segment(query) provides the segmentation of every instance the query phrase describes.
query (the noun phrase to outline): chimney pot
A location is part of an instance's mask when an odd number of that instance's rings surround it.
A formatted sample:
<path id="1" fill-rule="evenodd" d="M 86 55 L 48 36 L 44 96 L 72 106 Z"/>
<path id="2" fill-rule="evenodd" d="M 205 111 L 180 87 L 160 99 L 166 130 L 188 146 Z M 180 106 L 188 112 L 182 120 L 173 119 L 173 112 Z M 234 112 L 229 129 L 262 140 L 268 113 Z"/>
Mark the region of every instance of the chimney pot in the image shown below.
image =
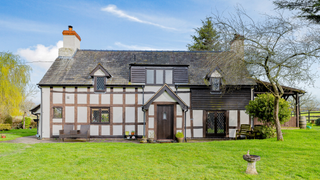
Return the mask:
<path id="1" fill-rule="evenodd" d="M 72 31 L 73 27 L 74 26 L 69 25 L 68 27 L 69 31 Z"/>

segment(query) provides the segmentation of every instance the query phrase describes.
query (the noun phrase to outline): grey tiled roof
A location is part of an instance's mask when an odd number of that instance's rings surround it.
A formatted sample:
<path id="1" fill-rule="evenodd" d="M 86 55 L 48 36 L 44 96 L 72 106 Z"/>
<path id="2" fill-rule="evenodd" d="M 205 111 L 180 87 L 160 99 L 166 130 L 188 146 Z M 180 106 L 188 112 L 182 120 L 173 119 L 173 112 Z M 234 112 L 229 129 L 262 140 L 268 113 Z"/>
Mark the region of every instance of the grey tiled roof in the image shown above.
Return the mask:
<path id="1" fill-rule="evenodd" d="M 221 62 L 237 58 L 234 52 L 210 52 L 170 51 L 113 51 L 107 50 L 103 51 L 97 50 L 78 50 L 73 57 L 68 58 L 64 57 L 58 57 L 54 62 L 38 85 L 92 85 L 93 81 L 89 74 L 99 63 L 112 75 L 112 78 L 108 79 L 107 84 L 118 85 L 125 85 L 129 84 L 129 75 L 130 73 L 129 64 L 146 64 L 150 65 L 154 64 L 171 65 L 189 65 L 188 71 L 189 77 L 189 85 L 205 85 L 204 77 L 209 73 Z M 246 78 L 234 81 L 233 78 L 226 78 L 225 84 L 234 85 L 251 85 L 256 83 Z"/>

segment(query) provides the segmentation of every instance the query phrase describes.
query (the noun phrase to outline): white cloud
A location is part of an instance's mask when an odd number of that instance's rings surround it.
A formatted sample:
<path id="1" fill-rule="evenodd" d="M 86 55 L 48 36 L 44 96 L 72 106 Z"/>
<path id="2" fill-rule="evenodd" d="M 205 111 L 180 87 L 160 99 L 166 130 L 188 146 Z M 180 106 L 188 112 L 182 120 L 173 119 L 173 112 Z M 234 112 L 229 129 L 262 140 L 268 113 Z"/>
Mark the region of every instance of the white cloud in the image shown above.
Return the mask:
<path id="1" fill-rule="evenodd" d="M 55 44 L 57 45 L 52 45 L 47 47 L 41 44 L 39 44 L 33 47 L 24 49 L 18 49 L 18 54 L 28 62 L 36 63 L 36 64 L 45 69 L 48 69 L 56 58 L 58 57 L 58 52 L 59 48 L 63 47 L 63 41 L 59 41 Z"/>
<path id="2" fill-rule="evenodd" d="M 162 25 L 147 21 L 139 19 L 139 18 L 129 15 L 125 12 L 117 8 L 117 6 L 111 4 L 103 8 L 100 9 L 103 11 L 105 11 L 115 15 L 122 18 L 128 19 L 128 20 L 140 23 L 152 25 L 158 27 L 165 29 L 173 30 L 177 30 L 177 29 L 169 27 L 164 26 Z"/>

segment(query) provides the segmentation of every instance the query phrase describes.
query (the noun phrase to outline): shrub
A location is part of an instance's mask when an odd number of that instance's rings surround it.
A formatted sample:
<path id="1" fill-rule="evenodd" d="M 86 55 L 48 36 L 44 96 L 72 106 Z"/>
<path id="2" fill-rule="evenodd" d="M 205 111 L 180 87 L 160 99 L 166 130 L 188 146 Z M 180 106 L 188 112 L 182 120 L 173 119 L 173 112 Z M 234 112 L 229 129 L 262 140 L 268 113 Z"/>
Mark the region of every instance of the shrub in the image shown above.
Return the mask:
<path id="1" fill-rule="evenodd" d="M 182 132 L 177 132 L 176 134 L 176 138 L 183 138 L 184 136 Z"/>
<path id="2" fill-rule="evenodd" d="M 261 134 L 262 138 L 267 139 L 265 138 L 270 138 L 275 137 L 276 133 L 275 134 L 275 129 L 273 127 L 265 125 L 263 125 L 261 129 Z"/>
<path id="3" fill-rule="evenodd" d="M 10 130 L 11 129 L 11 125 L 9 124 L 0 124 L 0 131 L 5 130 Z"/>
<path id="4" fill-rule="evenodd" d="M 320 126 L 320 118 L 318 118 L 315 123 L 317 126 Z"/>
<path id="5" fill-rule="evenodd" d="M 13 119 L 10 115 L 6 115 L 4 119 L 4 124 L 10 124 L 11 127 L 12 125 Z"/>
<path id="6" fill-rule="evenodd" d="M 275 120 L 273 116 L 274 108 L 274 101 L 275 97 L 272 94 L 268 93 L 264 93 L 266 94 L 261 94 L 252 101 L 249 102 L 249 105 L 246 106 L 246 113 L 250 115 L 258 118 L 258 121 L 265 123 L 263 124 L 268 124 L 272 126 L 276 125 L 275 124 Z M 280 97 L 279 106 L 279 111 L 278 115 L 280 123 L 280 124 L 284 124 L 286 122 L 290 120 L 291 116 L 290 106 L 288 102 L 281 98 Z"/>
<path id="7" fill-rule="evenodd" d="M 29 128 L 29 127 L 31 123 L 31 118 L 29 117 L 25 117 L 25 128 Z M 22 123 L 23 123 L 23 122 L 22 121 Z"/>

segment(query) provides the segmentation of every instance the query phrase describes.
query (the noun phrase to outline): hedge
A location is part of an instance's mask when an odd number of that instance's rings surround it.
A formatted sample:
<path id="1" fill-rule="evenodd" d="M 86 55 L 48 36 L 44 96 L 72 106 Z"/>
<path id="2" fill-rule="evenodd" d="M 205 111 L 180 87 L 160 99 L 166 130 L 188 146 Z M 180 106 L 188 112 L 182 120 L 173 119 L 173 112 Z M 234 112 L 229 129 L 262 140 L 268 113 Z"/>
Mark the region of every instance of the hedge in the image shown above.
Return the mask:
<path id="1" fill-rule="evenodd" d="M 0 130 L 10 130 L 11 129 L 11 125 L 9 124 L 0 124 Z"/>

